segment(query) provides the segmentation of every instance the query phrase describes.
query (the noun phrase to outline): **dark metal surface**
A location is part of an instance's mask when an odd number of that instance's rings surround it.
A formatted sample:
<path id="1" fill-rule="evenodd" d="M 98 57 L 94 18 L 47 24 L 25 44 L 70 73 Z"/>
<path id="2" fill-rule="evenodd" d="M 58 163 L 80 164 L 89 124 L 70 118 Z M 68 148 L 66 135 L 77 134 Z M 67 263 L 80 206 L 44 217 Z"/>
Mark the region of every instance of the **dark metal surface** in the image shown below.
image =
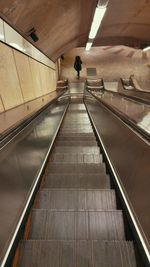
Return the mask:
<path id="1" fill-rule="evenodd" d="M 39 193 L 36 198 L 36 202 L 31 214 L 30 227 L 27 227 L 28 230 L 27 241 L 21 244 L 21 252 L 18 266 L 39 266 L 39 262 L 42 267 L 56 266 L 110 266 L 114 267 L 119 266 L 127 267 L 132 266 L 136 267 L 133 243 L 124 242 L 126 237 L 125 232 L 123 215 L 121 210 L 117 210 L 115 192 L 110 189 L 110 185 L 109 178 L 106 174 L 105 164 L 101 162 L 94 163 L 99 151 L 90 153 L 94 146 L 90 146 L 91 140 L 88 141 L 88 147 L 83 144 L 87 141 L 81 141 L 80 146 L 76 145 L 79 141 L 78 136 L 73 142 L 61 140 L 65 144 L 61 146 L 56 139 L 54 150 L 50 157 Z M 71 103 L 68 109 L 68 112 L 58 135 L 62 137 L 62 131 L 69 129 L 70 133 L 74 134 L 78 128 L 80 134 L 84 129 L 85 135 L 91 131 L 90 119 L 87 128 L 87 115 L 83 104 L 78 105 L 81 112 L 74 113 L 76 105 Z M 69 119 L 70 115 L 75 120 L 76 116 L 76 122 L 82 118 L 83 124 L 76 123 L 68 129 L 70 124 Z M 68 151 L 64 151 L 66 142 L 71 142 Z M 61 154 L 55 151 L 61 148 Z M 80 147 L 88 150 L 80 151 Z M 86 116 L 86 124 L 83 123 Z M 98 147 L 96 142 L 94 149 Z M 30 246 L 30 240 L 32 240 L 32 245 Z M 36 253 L 41 256 L 36 257 Z M 66 162 L 62 163 L 64 158 Z M 41 188 L 44 183 L 44 189 Z"/>
<path id="2" fill-rule="evenodd" d="M 76 152 L 80 151 L 80 153 L 89 153 L 93 154 L 97 153 L 96 154 L 100 152 L 100 150 L 98 146 L 85 146 L 85 147 L 80 146 L 76 147 L 78 146 L 71 147 L 67 146 L 58 146 L 54 148 L 54 151 L 58 153 L 78 153 Z"/>
<path id="3" fill-rule="evenodd" d="M 132 127 L 138 132 L 142 134 L 148 140 L 150 140 L 150 105 L 146 104 L 130 99 L 125 96 L 122 96 L 116 93 L 108 92 L 105 91 L 103 94 L 99 93 L 92 93 L 97 99 L 107 107 L 113 111 L 116 115 L 120 116 L 121 119 Z"/>
<path id="4" fill-rule="evenodd" d="M 115 241 L 61 241 L 28 241 L 22 243 L 22 246 L 19 267 L 25 267 L 29 266 L 36 267 L 54 267 L 64 267 L 68 266 L 77 267 L 107 267 L 105 266 L 114 267 L 136 267 L 135 257 L 134 253 L 133 242 Z M 45 257 L 41 257 L 42 254 Z"/>
<path id="5" fill-rule="evenodd" d="M 92 153 L 87 154 L 77 153 L 79 154 L 63 153 L 65 154 L 61 153 L 55 153 L 53 157 L 52 159 L 51 157 L 51 161 L 57 163 L 61 163 L 59 162 L 64 163 L 102 163 L 102 155 L 98 154 L 92 154 Z"/>
<path id="6" fill-rule="evenodd" d="M 97 145 L 97 142 L 95 141 L 90 141 L 92 140 L 89 141 L 84 140 L 80 141 L 82 140 L 77 141 L 79 140 L 75 141 L 74 140 L 72 141 L 62 141 L 59 140 L 55 143 L 59 146 L 93 146 Z"/>
<path id="7" fill-rule="evenodd" d="M 55 97 L 41 108 L 41 105 L 40 107 L 37 111 L 27 116 L 27 115 L 18 122 L 17 121 L 14 126 L 14 121 L 13 120 L 13 125 L 0 134 L 0 147 L 1 147 L 8 142 L 9 142 L 10 139 L 18 133 L 31 122 L 34 120 L 32 119 L 36 119 L 36 117 L 46 109 L 55 102 L 56 102 L 57 99 L 64 94 L 64 90 L 63 92 L 57 94 L 57 96 Z M 7 122 L 12 120 L 10 119 L 15 117 L 13 116 L 16 115 L 14 111 L 15 111 L 14 109 L 8 111 L 9 115 L 8 116 L 6 112 L 0 115 L 6 118 L 1 121 L 5 124 L 4 125 L 9 123 Z M 17 108 L 17 109 L 20 108 L 25 109 L 25 106 L 23 105 L 18 107 Z M 22 110 L 17 110 L 18 112 L 22 113 Z M 11 113 L 12 110 L 12 115 Z M 13 113 L 14 112 L 14 115 Z"/>
<path id="8" fill-rule="evenodd" d="M 67 101 L 60 101 L 54 104 L 36 120 L 33 124 L 28 127 L 21 133 L 16 136 L 11 142 L 1 149 L 0 154 L 0 222 L 0 257 L 1 261 L 11 239 L 18 222 L 18 221 L 25 205 L 28 196 L 32 187 L 32 185 L 39 171 L 45 156 L 47 152 L 62 116 L 66 106 Z"/>
<path id="9" fill-rule="evenodd" d="M 129 207 L 133 215 L 136 224 L 140 230 L 140 234 L 146 245 L 146 250 L 150 251 L 150 219 L 149 215 L 150 207 L 150 193 L 149 189 L 150 181 L 150 166 L 149 162 L 150 158 L 150 149 L 149 144 L 140 137 L 125 124 L 119 119 L 109 110 L 100 104 L 97 100 L 93 98 L 94 99 L 86 99 L 86 104 L 101 138 L 105 147 L 107 153 L 118 176 L 126 197 L 128 201 Z"/>
<path id="10" fill-rule="evenodd" d="M 147 92 L 143 90 L 137 90 L 134 86 L 133 81 L 132 83 L 132 78 L 130 78 L 130 80 L 132 84 L 132 88 L 130 90 L 130 86 L 129 89 L 126 89 L 126 87 L 124 85 L 123 79 L 121 79 L 119 80 L 118 91 L 124 95 L 130 96 L 132 98 L 136 100 L 137 100 L 141 101 L 140 100 L 148 104 L 150 104 L 150 91 L 147 91 Z"/>
<path id="11" fill-rule="evenodd" d="M 87 190 L 67 189 L 44 189 L 46 190 L 41 190 L 39 194 L 39 208 L 43 209 L 58 210 L 71 210 L 75 211 L 96 210 L 111 210 L 116 209 L 116 205 L 115 192 L 112 190 Z"/>
<path id="12" fill-rule="evenodd" d="M 93 173 L 91 174 L 49 174 L 45 179 L 45 183 L 44 187 L 47 188 L 69 188 L 88 189 L 97 189 L 110 188 L 110 183 L 109 176 L 108 176 L 105 174 L 97 174 Z"/>
<path id="13" fill-rule="evenodd" d="M 105 174 L 106 168 L 105 170 L 105 165 L 102 163 L 77 163 L 79 164 L 73 163 L 63 163 L 65 164 L 57 163 L 50 163 L 48 166 L 48 172 L 51 173 L 56 173 L 54 174 L 61 173 L 68 173 L 72 174 L 76 173 L 76 174 L 80 173 L 84 173 L 91 174 L 91 173 L 98 174 L 102 173 Z"/>
<path id="14" fill-rule="evenodd" d="M 109 211 L 89 211 L 85 212 L 83 211 L 79 212 L 65 211 L 53 211 L 47 210 L 38 209 L 34 210 L 33 209 L 29 237 L 29 239 L 38 240 L 88 240 L 125 240 L 124 228 L 123 217 L 122 212 L 117 210 Z"/>

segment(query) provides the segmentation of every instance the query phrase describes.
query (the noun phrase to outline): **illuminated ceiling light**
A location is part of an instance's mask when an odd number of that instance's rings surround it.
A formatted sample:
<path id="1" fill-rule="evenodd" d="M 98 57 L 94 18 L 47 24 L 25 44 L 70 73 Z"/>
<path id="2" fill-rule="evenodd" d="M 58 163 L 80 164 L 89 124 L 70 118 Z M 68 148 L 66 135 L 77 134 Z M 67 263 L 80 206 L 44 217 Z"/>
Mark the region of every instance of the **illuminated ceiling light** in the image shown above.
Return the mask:
<path id="1" fill-rule="evenodd" d="M 97 34 L 99 28 L 101 24 L 103 18 L 105 14 L 109 0 L 99 0 L 95 12 L 91 27 L 89 35 L 89 40 L 86 46 L 86 51 L 89 51 L 92 45 L 93 41 Z"/>
<path id="2" fill-rule="evenodd" d="M 97 6 L 98 7 L 107 7 L 109 0 L 99 0 Z"/>
<path id="3" fill-rule="evenodd" d="M 85 50 L 88 51 L 91 49 L 92 43 L 93 42 L 87 42 Z"/>
<path id="4" fill-rule="evenodd" d="M 94 39 L 96 35 L 101 23 L 103 18 L 106 11 L 106 7 L 97 7 L 95 12 L 94 17 L 91 28 L 89 36 L 90 39 Z"/>
<path id="5" fill-rule="evenodd" d="M 150 46 L 145 48 L 142 50 L 145 52 L 150 50 Z"/>

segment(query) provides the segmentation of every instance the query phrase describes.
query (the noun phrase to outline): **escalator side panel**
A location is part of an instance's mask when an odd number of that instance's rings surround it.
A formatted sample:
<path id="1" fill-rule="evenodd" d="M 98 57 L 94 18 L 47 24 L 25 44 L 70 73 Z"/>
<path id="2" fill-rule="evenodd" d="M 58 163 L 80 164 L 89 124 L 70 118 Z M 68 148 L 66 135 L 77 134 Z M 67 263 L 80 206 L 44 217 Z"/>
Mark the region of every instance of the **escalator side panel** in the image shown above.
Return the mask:
<path id="1" fill-rule="evenodd" d="M 101 138 L 111 161 L 118 175 L 120 182 L 125 190 L 125 194 L 130 201 L 129 203 L 131 211 L 136 215 L 136 222 L 142 234 L 143 239 L 150 253 L 150 222 L 149 218 L 150 202 L 150 195 L 149 191 L 150 185 L 150 151 L 149 144 L 139 136 L 125 124 L 119 119 L 110 111 L 102 105 L 95 99 L 85 99 L 85 102 L 93 120 L 99 134 Z"/>
<path id="2" fill-rule="evenodd" d="M 60 122 L 67 104 L 67 101 L 62 102 L 62 101 L 55 104 L 51 107 L 45 112 L 43 112 L 37 120 L 27 128 L 19 134 L 7 145 L 0 151 L 0 264 L 7 249 L 14 232 L 17 226 L 25 205 L 31 189 L 43 162 L 56 131 L 57 128 Z"/>

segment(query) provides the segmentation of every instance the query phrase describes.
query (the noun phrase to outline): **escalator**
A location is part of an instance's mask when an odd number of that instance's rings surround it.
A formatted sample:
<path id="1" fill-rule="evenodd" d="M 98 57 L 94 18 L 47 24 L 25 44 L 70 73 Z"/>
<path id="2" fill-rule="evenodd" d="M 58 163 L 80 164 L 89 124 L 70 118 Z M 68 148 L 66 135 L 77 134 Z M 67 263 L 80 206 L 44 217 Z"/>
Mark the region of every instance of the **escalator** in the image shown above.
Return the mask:
<path id="1" fill-rule="evenodd" d="M 91 124 L 89 117 L 82 99 L 78 98 L 71 100 L 69 107 L 58 134 L 43 177 L 40 188 L 35 199 L 33 208 L 27 222 L 23 240 L 20 243 L 14 259 L 13 266 L 22 267 L 76 267 L 92 266 L 109 267 L 133 267 L 137 266 L 135 251 L 133 242 L 126 239 L 124 220 L 122 210 L 118 210 L 115 191 L 111 187 L 111 183 L 110 178 L 106 171 L 106 167 Z"/>

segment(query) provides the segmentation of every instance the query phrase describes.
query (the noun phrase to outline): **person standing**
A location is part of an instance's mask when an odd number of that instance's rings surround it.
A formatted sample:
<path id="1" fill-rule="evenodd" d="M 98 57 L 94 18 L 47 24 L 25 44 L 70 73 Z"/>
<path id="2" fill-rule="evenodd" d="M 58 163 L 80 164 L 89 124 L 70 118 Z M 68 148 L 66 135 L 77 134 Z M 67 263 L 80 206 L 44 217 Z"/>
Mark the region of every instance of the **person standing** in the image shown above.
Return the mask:
<path id="1" fill-rule="evenodd" d="M 80 77 L 80 72 L 82 68 L 81 64 L 82 66 L 82 62 L 80 56 L 76 56 L 75 59 L 74 66 L 74 68 L 77 72 L 77 76 L 79 80 Z"/>

